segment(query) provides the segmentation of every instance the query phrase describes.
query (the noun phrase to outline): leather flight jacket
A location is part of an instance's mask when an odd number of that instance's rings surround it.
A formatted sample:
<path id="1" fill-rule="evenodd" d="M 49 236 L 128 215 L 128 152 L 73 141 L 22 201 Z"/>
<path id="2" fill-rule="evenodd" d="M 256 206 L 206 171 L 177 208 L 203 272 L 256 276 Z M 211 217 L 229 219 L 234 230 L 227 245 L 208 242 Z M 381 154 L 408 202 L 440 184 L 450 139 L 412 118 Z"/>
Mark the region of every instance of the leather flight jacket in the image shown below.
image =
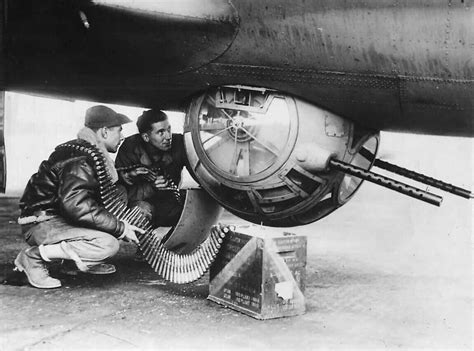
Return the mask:
<path id="1" fill-rule="evenodd" d="M 31 222 L 38 213 L 45 213 L 49 216 L 59 215 L 72 225 L 98 230 L 111 234 L 117 238 L 121 236 L 124 231 L 124 223 L 105 209 L 101 201 L 99 183 L 93 161 L 87 154 L 79 153 L 74 149 L 60 146 L 55 149 L 48 159 L 42 162 L 37 173 L 30 178 L 19 204 L 21 212 L 19 221 Z M 84 140 L 77 139 L 61 145 L 71 144 L 79 145 L 85 148 L 95 148 Z"/>

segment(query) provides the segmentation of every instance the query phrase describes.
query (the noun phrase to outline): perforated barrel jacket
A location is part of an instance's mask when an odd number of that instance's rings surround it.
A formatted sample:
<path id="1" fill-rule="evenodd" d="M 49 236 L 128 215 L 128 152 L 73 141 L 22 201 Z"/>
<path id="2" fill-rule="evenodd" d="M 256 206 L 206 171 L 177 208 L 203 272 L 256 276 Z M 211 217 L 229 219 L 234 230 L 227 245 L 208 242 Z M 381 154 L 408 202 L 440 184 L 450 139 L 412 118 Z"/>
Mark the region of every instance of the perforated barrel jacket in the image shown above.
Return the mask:
<path id="1" fill-rule="evenodd" d="M 94 162 L 91 157 L 71 148 L 58 146 L 48 159 L 42 162 L 37 173 L 30 178 L 19 204 L 21 212 L 21 217 L 31 216 L 40 211 L 46 211 L 51 214 L 58 214 L 67 220 L 70 224 L 102 231 L 118 237 L 124 232 L 124 225 L 117 217 L 113 215 L 102 205 L 98 178 Z M 92 146 L 83 140 L 78 139 L 67 143 L 87 147 Z"/>

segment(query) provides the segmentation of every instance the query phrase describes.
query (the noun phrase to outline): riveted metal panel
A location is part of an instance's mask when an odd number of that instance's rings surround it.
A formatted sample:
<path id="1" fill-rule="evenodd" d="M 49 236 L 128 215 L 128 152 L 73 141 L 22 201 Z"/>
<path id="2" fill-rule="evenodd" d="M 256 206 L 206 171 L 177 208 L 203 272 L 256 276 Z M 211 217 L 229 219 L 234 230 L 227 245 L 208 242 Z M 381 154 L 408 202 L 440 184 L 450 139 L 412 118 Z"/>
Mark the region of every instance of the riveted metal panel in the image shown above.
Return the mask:
<path id="1" fill-rule="evenodd" d="M 399 121 L 400 128 L 410 128 L 414 131 L 426 132 L 428 131 L 434 134 L 443 134 L 447 128 L 459 135 L 471 136 L 474 132 L 473 126 L 474 106 L 474 80 L 460 80 L 429 78 L 405 77 L 400 77 L 400 100 L 402 111 L 402 117 Z"/>

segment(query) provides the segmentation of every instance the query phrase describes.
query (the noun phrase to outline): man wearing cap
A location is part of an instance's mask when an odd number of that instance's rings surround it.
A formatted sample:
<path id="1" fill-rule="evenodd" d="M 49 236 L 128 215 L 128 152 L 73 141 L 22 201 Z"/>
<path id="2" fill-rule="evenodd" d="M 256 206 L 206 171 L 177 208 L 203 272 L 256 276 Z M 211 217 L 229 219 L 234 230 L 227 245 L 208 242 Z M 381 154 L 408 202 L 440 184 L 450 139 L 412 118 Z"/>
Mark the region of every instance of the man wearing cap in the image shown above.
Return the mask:
<path id="1" fill-rule="evenodd" d="M 183 135 L 171 133 L 171 127 L 167 115 L 161 110 L 147 110 L 136 120 L 139 133 L 126 138 L 118 152 L 115 163 L 120 179 L 127 189 L 130 207 L 138 206 L 151 219 L 154 226 L 174 226 L 179 219 L 183 208 L 182 195 L 177 188 L 181 181 L 181 174 L 186 162 Z"/>
<path id="2" fill-rule="evenodd" d="M 57 260 L 73 260 L 81 271 L 94 274 L 104 274 L 113 273 L 115 269 L 114 265 L 103 264 L 104 260 L 116 254 L 119 248 L 119 238 L 137 243 L 136 232 L 143 232 L 139 228 L 119 219 L 106 210 L 101 199 L 96 159 L 90 155 L 102 155 L 106 171 L 112 182 L 116 182 L 119 178 L 108 152 L 116 153 L 122 139 L 122 124 L 132 122 L 129 118 L 105 106 L 99 105 L 87 109 L 85 119 L 85 127 L 79 131 L 78 138 L 58 146 L 46 161 L 42 162 L 37 173 L 30 178 L 20 202 L 21 214 L 19 220 L 27 242 L 31 247 L 22 250 L 15 259 L 15 265 L 18 270 L 25 272 L 30 284 L 38 288 L 55 288 L 61 286 L 61 282 L 49 275 L 46 263 Z"/>

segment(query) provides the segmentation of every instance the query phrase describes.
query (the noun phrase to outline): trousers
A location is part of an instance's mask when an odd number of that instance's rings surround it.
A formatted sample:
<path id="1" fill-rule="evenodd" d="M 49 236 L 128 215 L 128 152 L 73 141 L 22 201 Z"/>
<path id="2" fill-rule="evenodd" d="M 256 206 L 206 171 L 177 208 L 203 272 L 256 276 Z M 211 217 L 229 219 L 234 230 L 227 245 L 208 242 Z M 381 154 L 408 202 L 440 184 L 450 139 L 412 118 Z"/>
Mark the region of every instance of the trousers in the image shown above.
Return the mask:
<path id="1" fill-rule="evenodd" d="M 57 244 L 64 240 L 71 246 L 82 261 L 94 263 L 100 262 L 115 255 L 119 249 L 119 241 L 113 236 L 104 232 L 87 228 L 79 227 L 74 226 L 68 223 L 61 216 L 56 216 L 48 220 L 34 225 L 29 228 L 25 228 L 24 234 L 26 242 L 31 246 L 48 245 Z"/>

